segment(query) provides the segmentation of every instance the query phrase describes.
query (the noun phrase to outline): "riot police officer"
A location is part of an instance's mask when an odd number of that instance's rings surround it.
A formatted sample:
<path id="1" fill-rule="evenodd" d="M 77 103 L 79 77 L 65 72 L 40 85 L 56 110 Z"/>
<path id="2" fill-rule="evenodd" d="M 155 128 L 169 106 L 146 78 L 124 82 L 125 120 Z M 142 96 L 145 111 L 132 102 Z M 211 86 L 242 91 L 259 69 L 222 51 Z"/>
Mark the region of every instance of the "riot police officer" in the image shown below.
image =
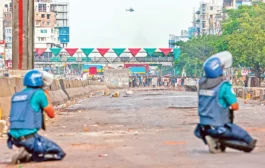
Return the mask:
<path id="1" fill-rule="evenodd" d="M 213 56 L 206 60 L 203 66 L 204 70 L 205 76 L 200 79 L 199 84 L 199 89 L 198 110 L 200 122 L 195 130 L 195 135 L 199 138 L 203 139 L 205 143 L 209 146 L 209 152 L 214 153 L 224 151 L 226 147 L 228 147 L 246 152 L 251 152 L 255 147 L 257 140 L 253 139 L 247 132 L 240 127 L 233 123 L 231 119 L 231 115 L 230 111 L 238 110 L 239 106 L 235 95 L 232 88 L 232 85 L 229 81 L 223 80 L 223 72 L 224 68 L 230 68 L 232 64 L 232 55 L 228 52 L 223 52 Z"/>
<path id="2" fill-rule="evenodd" d="M 48 139 L 38 134 L 38 132 L 43 126 L 44 121 L 43 114 L 43 110 L 51 118 L 55 117 L 54 110 L 47 90 L 44 89 L 45 79 L 45 73 L 41 72 L 37 70 L 31 70 L 25 74 L 24 81 L 24 85 L 26 88 L 20 92 L 15 93 L 12 98 L 11 102 L 10 121 L 10 126 L 8 142 L 8 147 L 12 149 L 13 144 L 20 148 L 20 152 L 14 155 L 12 159 L 12 163 L 35 161 L 39 162 L 49 160 L 62 160 L 66 155 L 64 151 L 55 143 Z"/>

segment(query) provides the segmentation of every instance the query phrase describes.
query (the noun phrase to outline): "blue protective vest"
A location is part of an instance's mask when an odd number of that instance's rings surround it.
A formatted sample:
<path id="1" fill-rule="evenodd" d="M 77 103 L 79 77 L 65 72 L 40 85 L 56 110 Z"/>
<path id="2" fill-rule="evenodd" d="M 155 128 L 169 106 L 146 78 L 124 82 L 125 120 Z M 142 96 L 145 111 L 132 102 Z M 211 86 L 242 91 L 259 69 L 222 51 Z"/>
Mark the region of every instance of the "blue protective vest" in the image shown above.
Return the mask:
<path id="1" fill-rule="evenodd" d="M 10 122 L 10 129 L 40 129 L 42 125 L 42 119 L 43 121 L 42 114 L 42 110 L 38 111 L 40 112 L 35 112 L 31 106 L 30 102 L 33 95 L 38 89 L 31 89 L 29 90 L 25 90 L 14 94 L 11 101 Z"/>
<path id="2" fill-rule="evenodd" d="M 211 89 L 199 89 L 198 111 L 200 119 L 200 124 L 204 125 L 217 126 L 223 126 L 228 123 L 229 123 L 229 110 L 228 106 L 227 108 L 222 107 L 218 100 L 220 88 L 221 87 L 223 83 L 227 82 L 226 80 L 215 87 Z"/>

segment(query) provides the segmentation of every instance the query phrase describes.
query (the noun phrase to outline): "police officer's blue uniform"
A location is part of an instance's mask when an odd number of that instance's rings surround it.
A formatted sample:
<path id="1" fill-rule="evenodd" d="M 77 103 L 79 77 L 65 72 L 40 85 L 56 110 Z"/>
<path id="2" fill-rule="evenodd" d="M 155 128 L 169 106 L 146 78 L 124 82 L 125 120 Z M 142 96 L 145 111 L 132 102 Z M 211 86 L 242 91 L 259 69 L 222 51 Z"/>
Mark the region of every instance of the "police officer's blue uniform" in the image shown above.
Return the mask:
<path id="1" fill-rule="evenodd" d="M 255 146 L 256 141 L 244 130 L 235 124 L 231 123 L 230 115 L 230 111 L 229 107 L 236 102 L 236 97 L 228 98 L 225 94 L 227 92 L 232 92 L 231 84 L 227 81 L 223 81 L 222 76 L 223 72 L 220 60 L 215 58 L 207 60 L 204 65 L 204 69 L 206 76 L 199 81 L 199 87 L 198 112 L 200 119 L 200 125 L 199 123 L 195 130 L 195 135 L 199 138 L 203 139 L 206 144 L 210 145 L 211 137 L 220 140 L 232 140 L 236 141 L 243 142 L 247 148 L 246 152 L 250 152 Z M 209 145 L 210 151 L 214 153 L 213 149 Z M 232 145 L 228 147 L 233 147 Z"/>
<path id="2" fill-rule="evenodd" d="M 34 110 L 31 103 L 33 96 L 37 95 L 41 97 L 42 95 L 45 96 L 43 89 L 39 87 L 43 87 L 42 75 L 39 71 L 33 70 L 25 75 L 24 81 L 24 85 L 28 87 L 22 91 L 14 94 L 11 101 L 12 101 L 10 115 L 10 130 L 9 132 L 8 145 L 11 149 L 13 144 L 18 147 L 23 147 L 21 148 L 26 149 L 19 154 L 21 155 L 15 155 L 13 162 L 16 163 L 19 161 L 37 161 L 56 160 L 60 160 L 64 158 L 66 154 L 57 144 L 48 139 L 41 136 L 37 134 L 37 131 L 42 128 L 43 120 L 43 116 L 42 112 L 45 105 L 45 98 L 43 102 L 40 98 L 40 101 L 34 104 L 35 108 Z"/>

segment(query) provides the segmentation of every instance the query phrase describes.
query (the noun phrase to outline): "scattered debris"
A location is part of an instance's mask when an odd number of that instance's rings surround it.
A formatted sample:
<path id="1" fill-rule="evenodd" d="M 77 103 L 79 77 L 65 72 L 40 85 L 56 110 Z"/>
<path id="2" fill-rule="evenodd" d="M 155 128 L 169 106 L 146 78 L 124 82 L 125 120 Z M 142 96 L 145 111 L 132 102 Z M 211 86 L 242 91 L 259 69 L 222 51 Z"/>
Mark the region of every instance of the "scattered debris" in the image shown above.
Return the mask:
<path id="1" fill-rule="evenodd" d="M 89 128 L 88 128 L 87 124 L 84 124 L 84 130 L 85 132 L 89 132 Z"/>
<path id="2" fill-rule="evenodd" d="M 120 92 L 116 91 L 117 92 L 111 93 L 110 97 L 116 97 L 114 98 L 120 97 Z"/>
<path id="3" fill-rule="evenodd" d="M 128 95 L 133 95 L 135 93 L 132 91 L 125 91 L 125 94 Z"/>
<path id="4" fill-rule="evenodd" d="M 165 145 L 184 145 L 187 143 L 184 141 L 168 141 L 163 143 Z"/>
<path id="5" fill-rule="evenodd" d="M 5 135 L 7 132 L 7 128 L 8 130 L 7 125 L 7 124 L 5 120 L 0 120 L 0 137 L 2 137 L 4 133 Z"/>
<path id="6" fill-rule="evenodd" d="M 107 91 L 104 91 L 103 95 L 106 96 L 110 96 L 111 94 L 109 90 L 105 90 Z"/>
<path id="7" fill-rule="evenodd" d="M 107 154 L 100 154 L 99 157 L 107 157 L 109 155 Z"/>

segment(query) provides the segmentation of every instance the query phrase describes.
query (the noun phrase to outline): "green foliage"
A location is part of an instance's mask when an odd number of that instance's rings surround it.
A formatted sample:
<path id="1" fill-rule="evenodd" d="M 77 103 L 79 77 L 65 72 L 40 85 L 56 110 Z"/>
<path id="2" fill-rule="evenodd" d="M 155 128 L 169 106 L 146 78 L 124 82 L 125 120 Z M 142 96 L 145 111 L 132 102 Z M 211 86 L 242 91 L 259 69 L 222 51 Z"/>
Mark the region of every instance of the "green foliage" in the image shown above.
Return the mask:
<path id="1" fill-rule="evenodd" d="M 186 42 L 178 42 L 177 45 L 181 47 L 181 54 L 180 59 L 175 62 L 175 66 L 181 71 L 184 69 L 188 75 L 192 76 L 197 75 L 201 76 L 202 70 L 203 62 L 209 57 L 213 54 L 219 52 L 227 50 L 231 52 L 233 56 L 233 67 L 250 67 L 255 73 L 257 77 L 260 72 L 265 70 L 265 11 L 265 3 L 258 3 L 252 6 L 241 6 L 237 9 L 231 10 L 226 11 L 228 18 L 223 22 L 222 27 L 222 35 L 218 36 L 212 35 L 207 35 L 195 38 L 192 39 Z"/>
<path id="2" fill-rule="evenodd" d="M 210 35 L 206 35 L 208 36 L 203 36 L 195 38 L 192 39 L 184 43 L 180 43 L 181 53 L 180 57 L 175 63 L 175 65 L 178 71 L 180 71 L 185 70 L 185 71 L 188 77 L 189 76 L 198 77 L 202 75 L 202 66 L 204 62 L 208 57 L 217 52 L 217 45 L 220 49 L 223 46 L 219 43 L 215 43 L 219 40 L 219 36 Z"/>
<path id="3" fill-rule="evenodd" d="M 233 55 L 235 66 L 240 65 L 245 67 L 249 67 L 256 72 L 257 76 L 262 69 L 260 67 L 265 67 L 265 61 L 264 57 L 265 51 L 265 21 L 264 23 L 265 17 L 265 3 L 259 3 L 254 6 L 242 6 L 238 8 L 240 9 L 227 11 L 229 17 L 223 24 L 223 35 L 227 43 L 228 49 Z"/>

